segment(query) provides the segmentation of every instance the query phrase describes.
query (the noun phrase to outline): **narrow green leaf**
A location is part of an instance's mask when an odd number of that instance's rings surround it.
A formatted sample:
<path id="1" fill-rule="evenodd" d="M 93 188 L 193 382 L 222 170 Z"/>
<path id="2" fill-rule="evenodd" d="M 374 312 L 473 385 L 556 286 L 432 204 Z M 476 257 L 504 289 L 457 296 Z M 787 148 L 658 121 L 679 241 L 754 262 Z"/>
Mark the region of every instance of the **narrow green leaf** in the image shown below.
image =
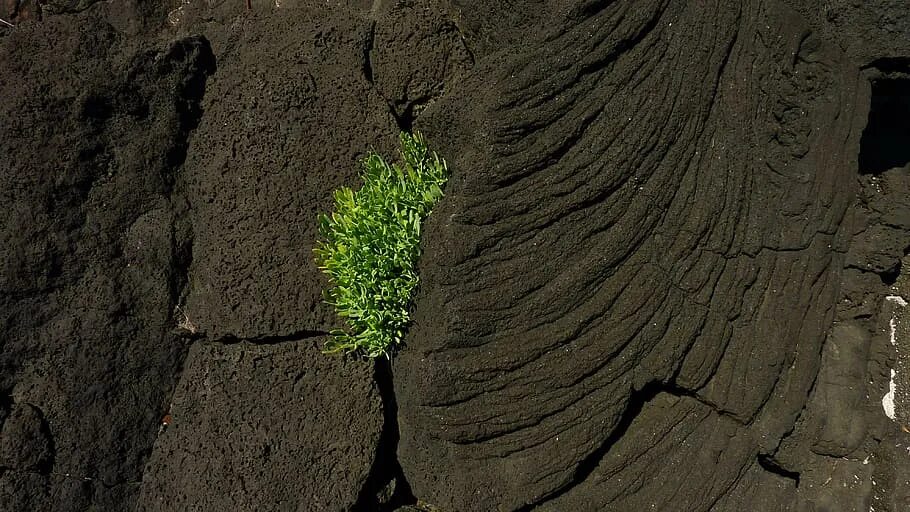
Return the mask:
<path id="1" fill-rule="evenodd" d="M 420 253 L 420 224 L 442 196 L 442 187 L 448 176 L 445 161 L 429 151 L 419 133 L 401 133 L 400 163 L 391 165 L 375 152 L 371 152 L 360 162 L 363 185 L 358 191 L 345 186 L 332 193 L 336 209 L 329 215 L 318 215 L 319 240 L 313 250 L 318 268 L 329 276 L 333 287 L 324 293 L 326 302 L 334 307 L 347 326 L 346 330 L 336 329 L 323 347 L 326 353 L 357 353 L 370 357 L 389 356 L 403 340 L 410 320 L 409 315 L 411 295 L 418 281 L 414 266 Z"/>

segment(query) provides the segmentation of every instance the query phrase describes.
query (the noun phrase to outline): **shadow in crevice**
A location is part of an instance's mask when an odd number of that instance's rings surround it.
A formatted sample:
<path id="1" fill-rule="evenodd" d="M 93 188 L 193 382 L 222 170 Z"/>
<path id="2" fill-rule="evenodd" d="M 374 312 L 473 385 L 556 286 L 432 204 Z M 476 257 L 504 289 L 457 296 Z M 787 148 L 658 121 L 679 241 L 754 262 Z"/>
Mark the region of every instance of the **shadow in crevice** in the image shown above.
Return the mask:
<path id="1" fill-rule="evenodd" d="M 860 142 L 859 169 L 861 174 L 879 174 L 892 168 L 904 166 L 910 162 L 910 125 L 907 121 L 910 116 L 910 64 L 901 73 L 894 72 L 882 77 L 872 78 L 871 83 L 871 100 L 868 121 Z M 889 69 L 898 65 L 890 64 Z"/>
<path id="2" fill-rule="evenodd" d="M 709 409 L 718 416 L 741 425 L 746 425 L 745 421 L 721 409 L 699 396 L 697 392 L 681 387 L 673 382 L 653 381 L 638 390 L 633 390 L 618 424 L 600 446 L 581 460 L 569 482 L 549 495 L 544 497 L 536 502 L 520 508 L 517 512 L 529 512 L 549 501 L 556 499 L 566 494 L 589 478 L 614 446 L 628 434 L 631 427 L 642 412 L 647 404 L 661 394 L 669 395 L 673 397 L 690 399 Z"/>
<path id="3" fill-rule="evenodd" d="M 615 444 L 626 434 L 634 421 L 642 411 L 645 405 L 662 392 L 668 392 L 675 395 L 672 390 L 668 390 L 669 386 L 659 381 L 655 381 L 648 384 L 641 389 L 633 392 L 630 397 L 625 410 L 619 422 L 610 435 L 599 447 L 585 457 L 578 465 L 570 481 L 561 488 L 537 502 L 521 508 L 516 512 L 528 512 L 547 502 L 555 499 L 567 493 L 587 479 L 599 465 L 601 461 Z"/>
<path id="4" fill-rule="evenodd" d="M 795 482 L 795 487 L 799 489 L 800 481 L 800 473 L 795 471 L 791 471 L 784 468 L 780 465 L 770 456 L 762 454 L 757 455 L 757 461 L 760 467 L 766 471 L 781 477 Z"/>
<path id="5" fill-rule="evenodd" d="M 895 265 L 890 268 L 879 273 L 879 276 L 883 284 L 887 286 L 891 286 L 895 284 L 897 280 L 900 275 L 902 267 L 902 260 L 896 260 Z"/>
<path id="6" fill-rule="evenodd" d="M 164 178 L 169 190 L 174 187 L 174 174 L 183 164 L 187 155 L 190 133 L 197 128 L 203 114 L 202 103 L 206 88 L 207 79 L 217 71 L 216 59 L 208 40 L 200 36 L 179 41 L 171 47 L 166 57 L 159 60 L 157 72 L 166 73 L 179 66 L 183 68 L 183 75 L 179 84 L 176 105 L 178 120 L 176 134 L 173 144 L 166 157 L 166 161 L 170 171 Z"/>
<path id="7" fill-rule="evenodd" d="M 363 45 L 362 70 L 364 76 L 368 83 L 372 85 L 374 84 L 374 75 L 372 63 L 372 53 L 375 41 L 376 22 L 372 22 L 369 29 Z"/>
<path id="8" fill-rule="evenodd" d="M 398 408 L 393 383 L 393 374 L 390 360 L 386 358 L 377 358 L 374 364 L 374 378 L 382 401 L 383 417 L 383 426 L 376 452 L 375 458 L 366 482 L 361 490 L 356 503 L 352 510 L 356 512 L 389 512 L 406 505 L 413 505 L 417 503 L 397 458 L 398 443 L 400 438 L 398 420 Z"/>

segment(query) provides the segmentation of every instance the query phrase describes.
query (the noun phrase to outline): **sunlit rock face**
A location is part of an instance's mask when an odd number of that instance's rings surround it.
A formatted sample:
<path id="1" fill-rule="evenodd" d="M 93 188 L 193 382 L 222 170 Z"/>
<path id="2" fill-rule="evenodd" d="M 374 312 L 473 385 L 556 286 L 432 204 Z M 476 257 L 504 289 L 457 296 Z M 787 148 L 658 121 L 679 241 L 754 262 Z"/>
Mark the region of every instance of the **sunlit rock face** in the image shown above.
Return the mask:
<path id="1" fill-rule="evenodd" d="M 798 478 L 774 458 L 782 439 L 792 432 L 818 375 L 822 347 L 834 315 L 847 241 L 846 216 L 856 193 L 856 148 L 869 106 L 857 69 L 837 50 L 816 36 L 798 14 L 775 2 L 600 2 L 558 12 L 526 43 L 486 55 L 463 84 L 418 120 L 450 163 L 453 174 L 447 195 L 425 229 L 422 281 L 409 348 L 395 365 L 401 434 L 399 458 L 416 496 L 449 510 L 514 510 L 533 505 L 549 510 L 707 510 L 719 503 L 733 511 L 760 495 L 770 509 L 794 503 Z"/>

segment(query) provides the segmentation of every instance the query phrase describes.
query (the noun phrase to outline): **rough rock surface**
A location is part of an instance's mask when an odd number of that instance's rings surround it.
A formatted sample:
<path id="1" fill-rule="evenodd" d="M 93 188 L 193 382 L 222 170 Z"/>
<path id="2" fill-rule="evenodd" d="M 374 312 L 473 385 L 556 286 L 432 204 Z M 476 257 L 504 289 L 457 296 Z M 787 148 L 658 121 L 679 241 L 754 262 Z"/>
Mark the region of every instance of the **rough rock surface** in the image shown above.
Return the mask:
<path id="1" fill-rule="evenodd" d="M 169 424 L 161 431 L 143 481 L 138 510 L 348 510 L 356 503 L 369 475 L 382 423 L 378 391 L 371 383 L 371 368 L 357 361 L 326 357 L 319 351 L 320 338 L 262 345 L 246 342 L 234 344 L 197 343 L 192 347 L 170 410 Z M 281 477 L 276 476 L 275 468 L 283 468 Z"/>
<path id="2" fill-rule="evenodd" d="M 481 60 L 469 81 L 420 119 L 455 171 L 447 200 L 429 222 L 415 327 L 396 374 L 402 436 L 398 454 L 415 494 L 443 508 L 466 510 L 541 508 L 710 510 L 722 500 L 728 510 L 741 510 L 754 495 L 762 495 L 772 509 L 786 509 L 797 503 L 795 470 L 778 467 L 778 444 L 792 431 L 816 380 L 825 334 L 833 319 L 847 244 L 846 214 L 857 193 L 856 161 L 868 107 L 867 88 L 847 56 L 818 37 L 796 12 L 775 2 L 648 2 L 591 3 L 537 40 Z M 695 459 L 699 473 L 683 471 Z"/>
<path id="3" fill-rule="evenodd" d="M 0 510 L 18 510 L 23 498 L 36 510 L 82 510 L 86 501 L 106 510 L 122 510 L 134 492 L 186 350 L 186 339 L 172 329 L 171 315 L 181 281 L 180 228 L 175 215 L 181 208 L 170 187 L 193 120 L 191 112 L 214 61 L 205 39 L 190 38 L 138 49 L 105 22 L 87 16 L 78 24 L 61 18 L 21 26 L 1 40 L 0 56 L 6 68 L 0 81 L 0 144 L 6 157 L 0 175 L 0 199 L 6 208 L 0 232 L 0 396 L 14 407 L 3 429 Z"/>
<path id="4" fill-rule="evenodd" d="M 3 143 L 8 155 L 32 153 L 38 158 L 18 158 L 2 177 L 12 222 L 3 225 L 3 370 L 0 400 L 0 497 L 3 509 L 133 509 L 143 480 L 141 508 L 157 511 L 163 502 L 189 506 L 308 503 L 315 498 L 328 511 L 363 506 L 391 487 L 384 470 L 394 464 L 394 435 L 394 413 L 381 409 L 373 365 L 325 358 L 300 339 L 314 340 L 336 324 L 320 293 L 326 284 L 311 261 L 317 213 L 329 209 L 332 189 L 356 180 L 356 160 L 372 147 L 387 152 L 413 116 L 446 91 L 446 82 L 473 62 L 454 24 L 437 11 L 406 4 L 335 6 L 309 1 L 276 9 L 268 2 L 254 2 L 254 13 L 235 3 L 183 2 L 168 12 L 142 2 L 111 10 L 105 2 L 44 4 L 44 12 L 17 1 L 5 15 L 18 26 L 0 33 L 12 74 L 3 76 Z M 230 444 L 234 426 L 244 425 L 233 412 L 246 411 L 274 445 L 274 453 L 240 449 L 232 463 L 221 467 L 205 457 L 175 456 L 188 446 L 201 455 Z M 219 368 L 225 388 L 217 403 L 199 403 L 199 368 Z M 270 370 L 230 365 L 239 350 L 273 362 Z M 134 37 L 148 27 L 163 31 L 163 38 Z M 285 410 L 282 402 L 295 393 L 297 408 Z M 216 469 L 203 483 L 196 477 L 205 468 Z M 196 341 L 192 359 L 184 361 L 188 345 Z M 284 473 L 292 470 L 300 479 L 285 482 Z M 171 394 L 180 388 L 170 411 Z"/>
<path id="5" fill-rule="evenodd" d="M 230 508 L 240 510 L 572 510 L 587 511 L 904 510 L 909 500 L 910 331 L 901 301 L 910 300 L 910 124 L 910 5 L 901 0 L 749 0 L 744 2 L 661 0 L 182 0 L 178 1 L 0 0 L 0 38 L 0 197 L 7 208 L 0 228 L 0 510 L 141 510 Z M 399 130 L 422 129 L 453 170 L 446 197 L 426 226 L 414 326 L 407 347 L 389 367 L 319 355 L 320 338 L 338 322 L 319 294 L 325 283 L 312 261 L 316 214 L 331 207 L 330 189 L 356 181 L 356 160 L 371 147 L 388 154 Z"/>
<path id="6" fill-rule="evenodd" d="M 367 20 L 300 8 L 271 19 L 242 21 L 228 39 L 220 42 L 219 73 L 212 77 L 203 107 L 206 113 L 193 138 L 181 179 L 191 206 L 188 218 L 194 232 L 186 310 L 198 328 L 212 339 L 280 336 L 329 330 L 335 321 L 330 307 L 321 300 L 325 282 L 312 260 L 318 213 L 330 209 L 332 197 L 326 192 L 355 181 L 358 170 L 355 162 L 372 144 L 383 150 L 394 144 L 397 130 L 387 104 L 363 74 L 363 53 L 370 26 Z M 293 31 L 296 37 L 288 42 L 287 34 Z"/>
<path id="7" fill-rule="evenodd" d="M 907 35 L 907 28 L 910 23 L 910 9 L 903 0 L 869 0 L 860 2 L 855 0 L 828 0 L 821 2 L 814 0 L 783 0 L 801 13 L 824 38 L 841 48 L 860 66 L 866 67 L 882 61 L 894 58 L 905 59 L 910 55 L 910 39 Z"/>

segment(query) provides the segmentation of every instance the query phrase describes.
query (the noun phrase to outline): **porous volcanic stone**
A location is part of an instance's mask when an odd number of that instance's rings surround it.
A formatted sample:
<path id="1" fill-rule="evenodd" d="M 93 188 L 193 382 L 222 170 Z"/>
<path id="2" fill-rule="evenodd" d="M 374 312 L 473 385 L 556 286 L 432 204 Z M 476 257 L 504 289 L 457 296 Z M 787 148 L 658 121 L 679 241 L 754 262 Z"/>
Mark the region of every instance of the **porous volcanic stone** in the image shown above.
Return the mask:
<path id="1" fill-rule="evenodd" d="M 181 253 L 184 237 L 179 218 L 182 203 L 172 184 L 207 76 L 214 70 L 214 58 L 207 41 L 199 36 L 141 46 L 92 13 L 23 23 L 0 38 L 0 57 L 6 69 L 0 81 L 0 148 L 6 157 L 0 168 L 0 202 L 5 206 L 0 226 L 0 402 L 17 404 L 4 429 L 2 475 L 3 503 L 35 505 L 31 510 L 84 510 L 90 506 L 109 511 L 130 510 L 144 463 L 175 382 L 189 340 L 174 330 L 172 315 L 184 277 Z M 24 445 L 11 447 L 36 432 L 42 433 Z M 30 510 L 17 506 L 3 510 Z"/>
<path id="2" fill-rule="evenodd" d="M 817 377 L 822 346 L 833 316 L 848 237 L 844 218 L 858 191 L 855 156 L 869 101 L 856 69 L 841 51 L 816 36 L 796 12 L 768 1 L 688 3 L 663 0 L 596 2 L 536 26 L 538 37 L 484 57 L 454 92 L 427 110 L 417 124 L 448 160 L 453 173 L 445 197 L 426 225 L 415 325 L 396 367 L 401 433 L 399 458 L 416 497 L 448 510 L 517 510 L 536 505 L 543 510 L 708 510 L 729 492 L 728 510 L 741 510 L 741 499 L 767 492 L 765 510 L 783 510 L 795 503 L 798 480 L 774 458 L 779 442 L 792 431 Z"/>
<path id="3" fill-rule="evenodd" d="M 199 343 L 192 347 L 169 413 L 169 425 L 163 428 L 143 480 L 138 510 L 347 510 L 355 503 L 369 473 L 382 426 L 381 401 L 372 380 L 372 365 L 322 354 L 317 345 L 319 338 L 268 345 Z"/>

